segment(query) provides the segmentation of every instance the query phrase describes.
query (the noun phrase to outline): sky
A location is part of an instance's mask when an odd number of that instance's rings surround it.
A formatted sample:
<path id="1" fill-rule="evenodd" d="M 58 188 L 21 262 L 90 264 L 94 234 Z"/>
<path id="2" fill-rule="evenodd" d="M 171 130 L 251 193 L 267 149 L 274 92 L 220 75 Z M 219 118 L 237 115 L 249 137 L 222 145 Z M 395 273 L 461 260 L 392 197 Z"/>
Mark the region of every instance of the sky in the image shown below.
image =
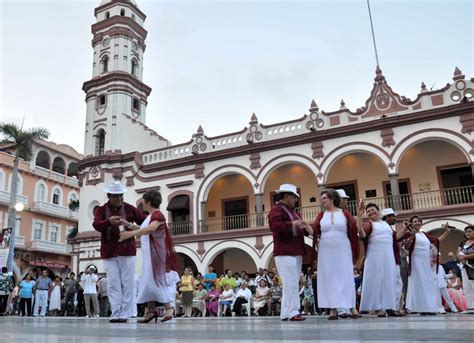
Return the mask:
<path id="1" fill-rule="evenodd" d="M 203 1 L 180 1 L 136 0 L 138 6 L 147 16 L 145 27 L 147 34 L 143 81 L 153 89 L 147 105 L 147 125 L 175 144 L 188 141 L 200 124 L 209 137 L 241 130 L 248 125 L 252 113 L 256 113 L 260 123 L 269 124 L 296 119 L 307 113 L 312 99 L 326 112 L 338 110 L 342 98 L 351 111 L 363 106 L 371 91 L 376 67 L 366 0 L 248 1 L 241 0 Z M 92 76 L 91 24 L 95 23 L 94 10 L 101 1 L 79 0 L 0 0 L 0 122 L 13 122 L 19 125 L 25 117 L 24 128 L 44 127 L 50 130 L 50 141 L 73 146 L 78 152 L 83 152 L 86 106 L 81 84 Z M 371 0 L 371 7 L 381 69 L 391 87 L 400 94 L 414 99 L 419 92 L 422 80 L 430 88 L 437 89 L 452 81 L 453 70 L 457 65 L 469 79 L 474 76 L 473 26 L 474 8 L 472 0 L 393 0 L 389 1 Z"/>

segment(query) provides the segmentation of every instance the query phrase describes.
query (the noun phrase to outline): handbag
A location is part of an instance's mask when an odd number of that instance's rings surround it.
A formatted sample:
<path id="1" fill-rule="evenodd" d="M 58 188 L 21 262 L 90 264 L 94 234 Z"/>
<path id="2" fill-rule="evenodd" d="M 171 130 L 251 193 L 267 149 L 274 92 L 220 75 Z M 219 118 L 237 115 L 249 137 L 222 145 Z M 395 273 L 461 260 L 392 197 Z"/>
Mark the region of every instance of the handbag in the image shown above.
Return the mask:
<path id="1" fill-rule="evenodd" d="M 465 270 L 469 280 L 474 280 L 474 268 L 468 265 L 464 265 Z"/>

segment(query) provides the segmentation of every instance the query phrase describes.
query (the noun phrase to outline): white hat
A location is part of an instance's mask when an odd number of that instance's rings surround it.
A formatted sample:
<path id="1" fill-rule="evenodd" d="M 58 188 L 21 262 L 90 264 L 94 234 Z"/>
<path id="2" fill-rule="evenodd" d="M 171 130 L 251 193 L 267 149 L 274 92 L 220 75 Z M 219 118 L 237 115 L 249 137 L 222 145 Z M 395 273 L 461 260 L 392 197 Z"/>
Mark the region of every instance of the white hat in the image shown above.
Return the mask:
<path id="1" fill-rule="evenodd" d="M 111 181 L 105 190 L 105 193 L 114 194 L 123 194 L 128 191 L 126 190 L 128 189 L 124 188 L 120 182 L 121 181 Z"/>
<path id="2" fill-rule="evenodd" d="M 386 208 L 381 211 L 381 216 L 384 217 L 389 216 L 387 215 L 392 215 L 396 216 L 396 214 L 392 208 Z"/>
<path id="3" fill-rule="evenodd" d="M 339 194 L 342 199 L 350 199 L 350 198 L 346 193 L 344 189 L 338 189 L 336 190 L 338 194 Z"/>
<path id="4" fill-rule="evenodd" d="M 282 184 L 279 189 L 274 192 L 279 193 L 291 193 L 299 197 L 299 195 L 297 192 L 297 188 L 295 185 L 289 184 Z"/>

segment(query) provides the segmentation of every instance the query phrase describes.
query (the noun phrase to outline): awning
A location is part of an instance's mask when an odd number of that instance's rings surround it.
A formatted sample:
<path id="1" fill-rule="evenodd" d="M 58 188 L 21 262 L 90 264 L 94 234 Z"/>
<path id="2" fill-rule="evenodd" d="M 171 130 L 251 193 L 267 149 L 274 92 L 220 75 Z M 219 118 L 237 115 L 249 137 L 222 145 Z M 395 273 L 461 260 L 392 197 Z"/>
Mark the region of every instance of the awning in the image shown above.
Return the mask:
<path id="1" fill-rule="evenodd" d="M 170 201 L 167 207 L 167 211 L 172 211 L 185 209 L 189 209 L 189 196 L 185 195 L 181 195 L 179 196 L 173 197 Z"/>

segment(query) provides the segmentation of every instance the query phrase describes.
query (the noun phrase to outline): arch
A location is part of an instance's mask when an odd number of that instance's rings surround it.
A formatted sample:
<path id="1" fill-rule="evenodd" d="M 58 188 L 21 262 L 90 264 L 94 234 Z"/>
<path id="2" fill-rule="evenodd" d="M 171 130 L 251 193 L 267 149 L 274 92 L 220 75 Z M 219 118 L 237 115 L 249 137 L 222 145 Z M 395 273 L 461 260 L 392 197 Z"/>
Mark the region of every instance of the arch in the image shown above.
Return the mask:
<path id="1" fill-rule="evenodd" d="M 175 251 L 179 254 L 186 256 L 193 261 L 198 271 L 201 271 L 201 263 L 200 258 L 196 251 L 188 247 L 188 246 L 176 244 L 175 247 Z M 180 273 L 181 270 L 176 271 Z"/>
<path id="2" fill-rule="evenodd" d="M 48 200 L 48 186 L 45 181 L 41 180 L 40 180 L 36 182 L 35 189 L 35 198 L 34 196 L 35 201 L 40 201 L 47 202 Z"/>
<path id="3" fill-rule="evenodd" d="M 226 241 L 218 242 L 207 251 L 206 252 L 202 260 L 202 266 L 208 266 L 209 264 L 213 264 L 213 262 L 218 255 L 227 250 L 232 249 L 237 249 L 250 256 L 251 259 L 255 265 L 256 269 L 262 267 L 260 258 L 254 247 L 247 243 L 239 240 L 228 240 Z"/>
<path id="4" fill-rule="evenodd" d="M 22 195 L 23 193 L 23 184 L 24 184 L 22 175 L 19 173 L 17 174 L 18 178 L 17 193 L 18 195 Z M 8 183 L 7 188 L 8 192 L 11 192 L 11 185 L 12 181 L 13 173 L 10 173 L 8 179 Z"/>
<path id="5" fill-rule="evenodd" d="M 355 153 L 365 153 L 373 156 L 377 158 L 383 165 L 387 171 L 387 175 L 389 174 L 389 170 L 390 160 L 388 153 L 383 149 L 373 144 L 361 142 L 356 142 L 354 143 L 348 143 L 340 146 L 334 149 L 325 157 L 321 163 L 322 184 L 326 184 L 330 169 L 341 159 L 346 156 Z"/>
<path id="6" fill-rule="evenodd" d="M 94 218 L 95 211 L 100 205 L 99 201 L 95 200 L 91 202 L 90 202 L 88 206 L 88 215 L 90 220 L 93 220 Z"/>
<path id="7" fill-rule="evenodd" d="M 263 263 L 263 268 L 269 268 L 269 265 L 273 258 L 273 241 L 272 241 L 263 249 L 261 259 Z M 310 250 L 311 252 L 312 246 L 312 238 L 306 237 L 304 237 L 305 247 L 307 250 L 307 256 L 309 253 L 309 258 L 311 257 Z"/>
<path id="8" fill-rule="evenodd" d="M 314 161 L 308 157 L 303 155 L 295 154 L 286 154 L 277 157 L 264 164 L 257 175 L 258 191 L 260 193 L 264 192 L 266 183 L 267 183 L 268 179 L 272 173 L 274 171 L 283 165 L 296 164 L 302 165 L 308 168 L 314 175 L 317 181 L 317 175 L 319 171 L 318 165 Z"/>
<path id="9" fill-rule="evenodd" d="M 444 129 L 428 129 L 424 130 L 421 130 L 405 137 L 400 143 L 396 145 L 392 153 L 391 158 L 395 165 L 394 168 L 395 172 L 399 172 L 400 163 L 405 153 L 412 147 L 424 141 L 445 141 L 457 147 L 465 156 L 468 163 L 472 163 L 473 161 L 470 156 L 469 152 L 472 148 L 472 143 L 462 135 L 452 131 Z"/>
<path id="10" fill-rule="evenodd" d="M 204 201 L 208 198 L 209 193 L 214 183 L 222 177 L 227 175 L 234 174 L 245 176 L 253 187 L 256 182 L 256 178 L 254 174 L 248 169 L 238 165 L 225 165 L 215 169 L 205 177 L 199 188 L 198 193 L 197 199 L 198 199 L 197 205 Z"/>
<path id="11" fill-rule="evenodd" d="M 40 150 L 36 156 L 35 161 L 35 166 L 38 166 L 44 168 L 48 170 L 50 169 L 51 158 L 48 152 L 44 150 Z"/>
<path id="12" fill-rule="evenodd" d="M 63 194 L 62 190 L 59 186 L 55 185 L 56 186 L 53 186 L 51 193 L 51 203 L 62 206 L 63 202 Z"/>
<path id="13" fill-rule="evenodd" d="M 1 167 L 0 169 L 0 191 L 6 190 L 5 189 L 5 185 L 6 175 L 3 169 Z"/>
<path id="14" fill-rule="evenodd" d="M 76 177 L 77 179 L 78 173 L 78 163 L 76 162 L 70 162 L 67 168 L 67 176 L 72 177 Z"/>
<path id="15" fill-rule="evenodd" d="M 107 73 L 109 70 L 109 63 L 110 59 L 108 55 L 109 54 L 105 54 L 101 59 L 100 63 L 101 65 L 101 73 Z"/>
<path id="16" fill-rule="evenodd" d="M 58 156 L 54 158 L 52 168 L 53 171 L 62 175 L 65 175 L 66 171 L 66 166 L 65 162 L 63 158 L 59 156 Z"/>

